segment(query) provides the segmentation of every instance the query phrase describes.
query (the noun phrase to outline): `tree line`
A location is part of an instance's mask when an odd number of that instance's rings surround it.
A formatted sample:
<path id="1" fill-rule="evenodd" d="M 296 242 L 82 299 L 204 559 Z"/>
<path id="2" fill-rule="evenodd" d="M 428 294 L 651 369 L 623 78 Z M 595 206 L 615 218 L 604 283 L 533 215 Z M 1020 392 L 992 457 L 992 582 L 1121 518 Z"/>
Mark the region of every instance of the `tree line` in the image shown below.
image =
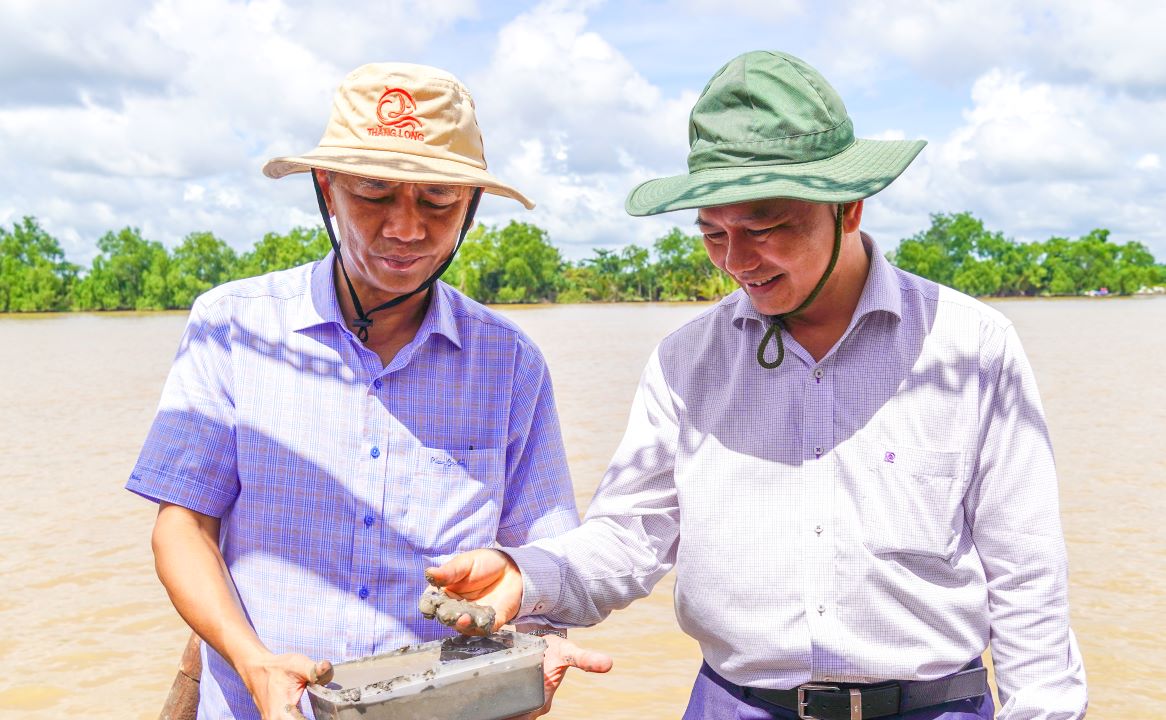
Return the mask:
<path id="1" fill-rule="evenodd" d="M 198 295 L 223 282 L 296 266 L 323 257 L 331 247 L 323 228 L 296 228 L 285 234 L 268 233 L 249 250 L 239 253 L 210 232 L 192 232 L 171 250 L 132 227 L 106 233 L 97 242 L 98 253 L 86 269 L 67 260 L 58 240 L 43 229 L 35 218 L 25 217 L 10 228 L 0 227 L 0 312 L 91 310 L 148 310 L 189 308 Z M 675 228 L 646 247 L 632 244 L 620 250 L 594 249 L 590 258 L 566 261 L 543 228 L 514 221 L 502 227 L 476 225 L 443 279 L 483 303 L 670 301 L 714 300 L 734 290 L 736 283 L 709 262 L 700 237 Z M 1146 287 L 1166 285 L 1166 265 L 1158 264 L 1144 244 L 1133 241 L 1118 245 L 1109 241 L 1109 230 L 1096 229 L 1077 239 L 1054 237 L 1044 242 L 1020 243 L 985 228 L 981 221 L 966 213 L 932 215 L 930 228 L 902 241 L 887 257 L 902 268 L 973 295 L 1074 295 L 1104 289 L 1113 294 L 1130 294 Z"/>

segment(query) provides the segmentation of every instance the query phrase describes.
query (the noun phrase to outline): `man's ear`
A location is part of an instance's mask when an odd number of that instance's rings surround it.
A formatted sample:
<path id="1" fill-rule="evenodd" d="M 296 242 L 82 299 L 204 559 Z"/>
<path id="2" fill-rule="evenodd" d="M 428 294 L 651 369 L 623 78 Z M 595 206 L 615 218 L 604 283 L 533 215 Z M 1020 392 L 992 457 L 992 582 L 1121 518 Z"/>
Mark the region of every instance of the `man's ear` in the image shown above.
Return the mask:
<path id="1" fill-rule="evenodd" d="M 852 203 L 843 204 L 843 231 L 848 234 L 859 230 L 864 204 L 864 200 L 859 200 Z"/>
<path id="2" fill-rule="evenodd" d="M 334 217 L 336 214 L 333 204 L 333 197 L 331 191 L 331 173 L 325 170 L 314 168 L 310 171 L 313 172 L 322 192 L 329 215 Z"/>

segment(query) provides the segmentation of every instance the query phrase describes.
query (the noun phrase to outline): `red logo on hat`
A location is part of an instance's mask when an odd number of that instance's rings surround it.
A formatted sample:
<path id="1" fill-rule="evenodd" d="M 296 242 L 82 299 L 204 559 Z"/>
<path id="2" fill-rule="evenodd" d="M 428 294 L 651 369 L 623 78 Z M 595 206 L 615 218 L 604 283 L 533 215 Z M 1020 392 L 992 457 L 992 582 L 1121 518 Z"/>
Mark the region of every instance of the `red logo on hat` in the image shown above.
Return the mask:
<path id="1" fill-rule="evenodd" d="M 366 128 L 370 135 L 401 137 L 424 142 L 424 136 L 419 131 L 422 122 L 413 115 L 417 107 L 416 102 L 409 92 L 401 88 L 387 88 L 378 101 L 376 115 L 382 126 Z"/>

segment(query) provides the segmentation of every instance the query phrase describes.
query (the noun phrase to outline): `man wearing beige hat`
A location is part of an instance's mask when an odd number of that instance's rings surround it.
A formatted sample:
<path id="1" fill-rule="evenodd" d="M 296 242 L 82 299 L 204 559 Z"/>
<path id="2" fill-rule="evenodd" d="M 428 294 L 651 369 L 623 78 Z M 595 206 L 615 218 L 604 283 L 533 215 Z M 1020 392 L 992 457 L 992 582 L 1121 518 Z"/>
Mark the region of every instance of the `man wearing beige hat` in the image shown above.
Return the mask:
<path id="1" fill-rule="evenodd" d="M 285 718 L 309 709 L 301 697 L 306 684 L 328 675 L 331 661 L 352 659 L 439 637 L 450 631 L 420 616 L 416 603 L 425 586 L 424 569 L 460 551 L 491 544 L 518 545 L 558 534 L 578 524 L 547 367 L 537 347 L 513 324 L 438 281 L 469 229 L 482 191 L 509 197 L 531 208 L 529 199 L 488 173 L 472 97 L 455 77 L 434 68 L 394 63 L 362 66 L 343 80 L 320 146 L 303 156 L 272 159 L 263 169 L 270 178 L 309 172 L 334 251 L 318 263 L 216 287 L 195 302 L 153 425 L 126 488 L 160 504 L 153 539 L 158 574 L 181 616 L 203 639 L 199 718 Z M 545 668 L 549 695 L 568 665 L 603 672 L 611 662 L 551 635 Z"/>
<path id="2" fill-rule="evenodd" d="M 973 299 L 892 267 L 861 227 L 864 200 L 890 184 L 920 152 L 924 142 L 858 140 L 840 96 L 814 68 L 783 52 L 752 52 L 730 61 L 710 80 L 691 113 L 689 173 L 646 182 L 631 192 L 626 207 L 633 216 L 693 208 L 711 261 L 738 281 L 741 288 L 661 342 L 644 372 L 625 436 L 580 528 L 520 547 L 474 551 L 430 572 L 437 581 L 495 606 L 501 617 L 536 615 L 568 626 L 592 624 L 644 594 L 670 569 L 676 567 L 676 610 L 681 627 L 700 643 L 704 658 L 685 718 L 989 720 L 994 710 L 980 656 L 990 646 L 1001 703 L 999 720 L 1069 720 L 1083 717 L 1087 703 L 1084 670 L 1069 622 L 1065 549 L 1058 513 L 1056 473 L 1039 395 L 1014 327 L 1004 316 Z"/>

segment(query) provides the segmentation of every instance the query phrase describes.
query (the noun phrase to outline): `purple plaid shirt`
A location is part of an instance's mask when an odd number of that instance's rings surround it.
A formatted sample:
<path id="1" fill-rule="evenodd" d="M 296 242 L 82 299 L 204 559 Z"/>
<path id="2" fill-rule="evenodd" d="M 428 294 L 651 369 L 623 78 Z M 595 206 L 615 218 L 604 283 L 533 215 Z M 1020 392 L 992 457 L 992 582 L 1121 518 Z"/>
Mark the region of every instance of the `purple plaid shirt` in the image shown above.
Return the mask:
<path id="1" fill-rule="evenodd" d="M 331 253 L 324 261 L 214 288 L 195 303 L 154 422 L 126 488 L 151 500 L 175 503 L 222 520 L 220 546 L 246 612 L 262 641 L 275 653 L 300 652 L 316 659 L 346 660 L 449 634 L 447 629 L 420 616 L 415 604 L 424 586 L 423 570 L 461 551 L 497 544 L 516 545 L 558 534 L 579 524 L 548 372 L 542 354 L 515 325 L 439 282 L 418 333 L 387 367 L 345 327 L 334 290 Z M 243 684 L 227 663 L 205 644 L 199 718 L 259 717 Z"/>

